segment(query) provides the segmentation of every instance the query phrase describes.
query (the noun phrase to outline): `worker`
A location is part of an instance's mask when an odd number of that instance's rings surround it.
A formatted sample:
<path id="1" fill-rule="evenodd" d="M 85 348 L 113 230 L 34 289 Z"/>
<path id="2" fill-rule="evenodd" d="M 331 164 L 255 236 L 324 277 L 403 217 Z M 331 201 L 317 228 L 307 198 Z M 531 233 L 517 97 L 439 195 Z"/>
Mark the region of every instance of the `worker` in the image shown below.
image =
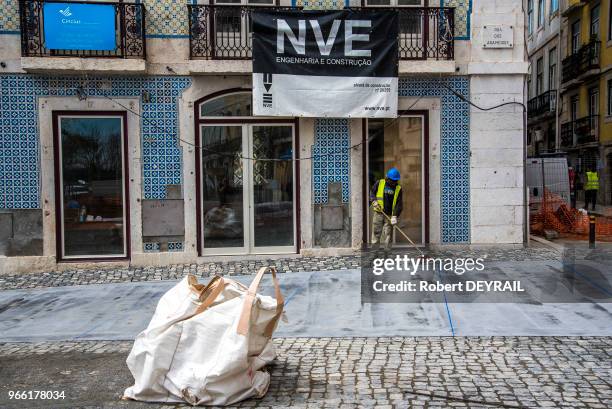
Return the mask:
<path id="1" fill-rule="evenodd" d="M 397 222 L 402 210 L 402 194 L 401 187 L 399 183 L 400 177 L 399 171 L 395 168 L 391 168 L 386 174 L 386 178 L 380 180 L 375 183 L 370 193 L 371 204 L 373 209 L 372 236 L 371 243 L 375 246 L 383 245 L 387 251 L 390 245 L 392 229 Z"/>
<path id="2" fill-rule="evenodd" d="M 598 174 L 594 166 L 591 166 L 586 173 L 586 182 L 584 187 L 585 193 L 585 209 L 588 210 L 589 203 L 593 204 L 592 205 L 592 209 L 594 212 L 595 208 L 597 199 L 597 194 L 599 187 L 599 179 Z"/>

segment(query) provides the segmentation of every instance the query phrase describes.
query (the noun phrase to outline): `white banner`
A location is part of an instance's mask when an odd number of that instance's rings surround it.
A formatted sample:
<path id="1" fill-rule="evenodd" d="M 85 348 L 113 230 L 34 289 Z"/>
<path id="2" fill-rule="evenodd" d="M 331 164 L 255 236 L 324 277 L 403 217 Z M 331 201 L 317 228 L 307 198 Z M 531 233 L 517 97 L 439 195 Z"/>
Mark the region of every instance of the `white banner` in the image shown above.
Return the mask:
<path id="1" fill-rule="evenodd" d="M 372 77 L 337 77 L 279 74 L 267 75 L 271 82 L 264 83 L 264 74 L 256 73 L 253 76 L 253 110 L 255 115 L 270 116 L 336 117 L 353 117 L 392 118 L 397 116 L 398 100 L 398 78 Z M 327 90 L 320 89 L 323 83 L 327 85 Z"/>

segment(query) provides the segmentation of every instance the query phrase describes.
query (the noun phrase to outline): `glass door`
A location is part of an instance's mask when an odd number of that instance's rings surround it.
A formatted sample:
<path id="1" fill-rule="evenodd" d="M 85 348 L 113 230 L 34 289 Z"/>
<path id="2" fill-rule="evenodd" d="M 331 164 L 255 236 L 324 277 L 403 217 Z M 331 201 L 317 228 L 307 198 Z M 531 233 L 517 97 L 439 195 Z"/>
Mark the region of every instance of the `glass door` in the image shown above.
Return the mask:
<path id="1" fill-rule="evenodd" d="M 86 116 L 54 113 L 54 118 L 57 122 L 56 145 L 56 189 L 58 209 L 58 256 L 63 259 L 80 258 L 93 258 L 128 257 L 126 222 L 126 182 L 124 150 L 125 141 L 124 128 L 125 116 L 94 116 L 90 114 Z"/>
<path id="2" fill-rule="evenodd" d="M 216 126 L 203 126 L 201 134 L 202 155 L 201 170 L 203 225 L 203 251 L 212 254 L 216 254 L 220 248 L 225 253 L 243 253 L 246 249 L 244 220 L 248 217 L 247 212 L 248 205 L 245 201 L 244 177 L 245 161 L 242 157 L 243 153 L 247 148 L 242 125 L 220 125 Z"/>
<path id="3" fill-rule="evenodd" d="M 251 125 L 252 156 L 255 160 L 251 161 L 252 174 L 251 178 L 252 194 L 252 238 L 251 242 L 255 252 L 266 253 L 281 251 L 292 251 L 295 246 L 294 178 L 293 149 L 293 126 L 281 125 Z M 271 160 L 256 160 L 259 158 L 273 159 Z"/>
<path id="4" fill-rule="evenodd" d="M 367 146 L 368 154 L 367 168 L 368 180 L 368 196 L 377 180 L 383 179 L 390 168 L 394 167 L 399 170 L 401 177 L 399 182 L 402 188 L 402 203 L 403 209 L 398 220 L 398 226 L 416 243 L 424 243 L 425 239 L 424 232 L 425 221 L 424 216 L 424 182 L 425 184 L 423 153 L 424 121 L 422 116 L 401 116 L 395 119 L 368 119 L 368 142 Z M 391 242 L 397 245 L 407 244 L 407 240 L 395 230 Z M 368 240 L 370 240 L 372 217 L 372 210 L 369 209 Z"/>
<path id="5" fill-rule="evenodd" d="M 262 254 L 295 252 L 295 192 L 293 155 L 294 149 L 294 125 L 260 124 L 201 125 L 201 162 L 202 244 L 202 254 L 208 255 L 257 253 Z"/>

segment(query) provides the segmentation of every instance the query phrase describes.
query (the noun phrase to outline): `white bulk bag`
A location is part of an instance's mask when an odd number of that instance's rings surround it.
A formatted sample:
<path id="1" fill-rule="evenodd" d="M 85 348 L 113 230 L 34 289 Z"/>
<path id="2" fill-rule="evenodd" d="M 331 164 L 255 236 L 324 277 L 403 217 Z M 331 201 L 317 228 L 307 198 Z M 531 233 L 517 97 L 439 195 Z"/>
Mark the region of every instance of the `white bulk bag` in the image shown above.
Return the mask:
<path id="1" fill-rule="evenodd" d="M 216 276 L 205 286 L 197 284 L 196 277 L 189 275 L 161 297 L 149 326 L 136 337 L 133 347 L 127 359 L 127 364 L 135 380 L 135 384 L 124 391 L 124 398 L 152 402 L 186 402 L 193 405 L 228 405 L 252 397 L 262 397 L 268 389 L 270 377 L 262 368 L 274 359 L 276 354 L 271 338 L 283 310 L 284 301 L 279 287 L 275 269 L 264 267 L 259 270 L 249 288 L 233 280 Z M 275 289 L 275 298 L 256 294 L 265 271 L 271 271 Z"/>

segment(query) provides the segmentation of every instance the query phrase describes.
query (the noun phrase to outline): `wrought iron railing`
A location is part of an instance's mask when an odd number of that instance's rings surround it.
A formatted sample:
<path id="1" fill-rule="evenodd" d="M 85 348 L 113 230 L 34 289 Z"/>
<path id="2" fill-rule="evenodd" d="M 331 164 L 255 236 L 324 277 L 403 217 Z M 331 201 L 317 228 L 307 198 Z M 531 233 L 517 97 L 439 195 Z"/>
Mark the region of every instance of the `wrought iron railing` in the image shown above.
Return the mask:
<path id="1" fill-rule="evenodd" d="M 567 148 L 579 145 L 599 142 L 599 115 L 591 115 L 561 124 L 561 131 L 560 135 L 561 139 L 561 146 Z"/>
<path id="2" fill-rule="evenodd" d="M 577 78 L 589 70 L 600 67 L 600 51 L 601 41 L 594 40 L 580 48 L 577 52 L 563 59 L 562 64 L 562 80 L 564 83 Z"/>
<path id="3" fill-rule="evenodd" d="M 543 114 L 549 112 L 554 112 L 556 109 L 556 90 L 549 90 L 533 98 L 528 101 L 528 116 L 532 118 Z"/>
<path id="4" fill-rule="evenodd" d="M 136 4 L 122 3 L 70 2 L 73 3 L 114 5 L 116 22 L 116 50 L 68 50 L 48 49 L 45 44 L 43 7 L 45 3 L 51 3 L 56 2 L 51 0 L 20 0 L 21 44 L 22 56 L 29 57 L 98 57 L 121 58 L 146 58 L 145 27 L 145 9 L 142 3 Z"/>
<path id="5" fill-rule="evenodd" d="M 245 60 L 252 58 L 252 24 L 251 13 L 259 6 L 188 5 L 189 11 L 190 45 L 190 59 Z M 454 8 L 419 7 L 394 8 L 399 14 L 399 58 L 403 60 L 450 60 L 454 59 Z M 282 7 L 272 7 L 273 10 L 290 9 Z"/>

